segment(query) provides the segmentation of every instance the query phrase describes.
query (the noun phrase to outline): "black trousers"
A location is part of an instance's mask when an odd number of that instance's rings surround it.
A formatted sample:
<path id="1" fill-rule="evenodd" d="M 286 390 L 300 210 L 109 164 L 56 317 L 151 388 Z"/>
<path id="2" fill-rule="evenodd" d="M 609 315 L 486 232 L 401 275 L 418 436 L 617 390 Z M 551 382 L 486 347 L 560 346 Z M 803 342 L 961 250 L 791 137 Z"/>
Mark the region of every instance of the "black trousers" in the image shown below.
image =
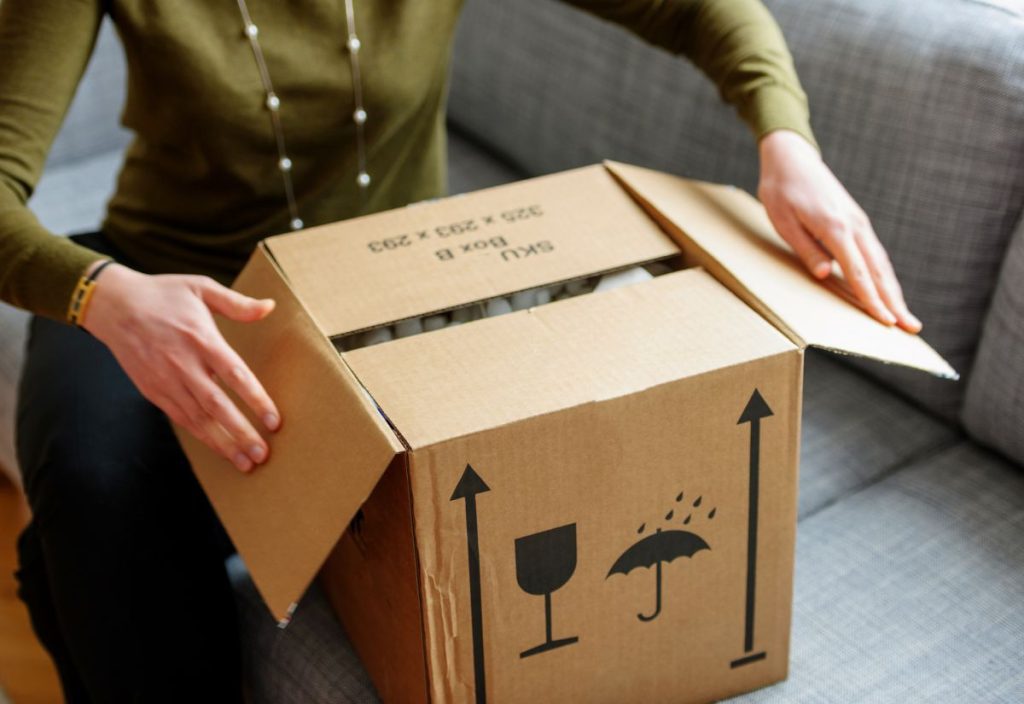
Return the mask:
<path id="1" fill-rule="evenodd" d="M 142 397 L 105 346 L 83 330 L 40 318 L 33 318 L 19 390 L 16 449 L 33 518 L 19 539 L 19 596 L 27 604 L 34 630 L 54 660 L 68 702 L 241 702 L 240 650 L 235 605 L 224 564 L 231 545 L 198 484 L 165 416 Z M 117 253 L 100 233 L 75 236 L 81 242 L 116 257 Z"/>

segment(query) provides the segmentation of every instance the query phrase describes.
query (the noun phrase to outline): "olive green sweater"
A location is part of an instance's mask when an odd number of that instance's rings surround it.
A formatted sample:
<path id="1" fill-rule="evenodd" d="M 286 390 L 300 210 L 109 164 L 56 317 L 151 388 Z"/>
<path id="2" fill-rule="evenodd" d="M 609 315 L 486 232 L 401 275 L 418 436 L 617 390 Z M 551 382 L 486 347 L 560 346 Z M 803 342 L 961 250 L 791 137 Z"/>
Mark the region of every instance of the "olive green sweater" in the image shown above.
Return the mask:
<path id="1" fill-rule="evenodd" d="M 0 299 L 42 315 L 63 319 L 75 281 L 98 255 L 44 229 L 26 207 L 50 147 L 89 58 L 104 13 L 111 15 L 124 45 L 129 72 L 122 123 L 134 133 L 102 228 L 112 241 L 141 267 L 156 272 L 206 273 L 227 282 L 238 271 L 259 239 L 288 229 L 289 220 L 265 96 L 235 0 L 160 3 L 149 0 L 0 0 Z M 342 0 L 249 0 L 249 6 L 281 106 L 279 112 L 292 161 L 297 207 L 307 227 L 442 195 L 446 180 L 444 105 L 452 39 L 462 0 L 355 0 L 364 90 L 368 171 L 372 178 L 365 207 L 359 207 L 351 78 Z M 779 128 L 793 129 L 813 143 L 806 102 L 780 31 L 759 0 L 563 0 L 626 27 L 653 44 L 690 59 L 712 79 L 757 137 Z"/>

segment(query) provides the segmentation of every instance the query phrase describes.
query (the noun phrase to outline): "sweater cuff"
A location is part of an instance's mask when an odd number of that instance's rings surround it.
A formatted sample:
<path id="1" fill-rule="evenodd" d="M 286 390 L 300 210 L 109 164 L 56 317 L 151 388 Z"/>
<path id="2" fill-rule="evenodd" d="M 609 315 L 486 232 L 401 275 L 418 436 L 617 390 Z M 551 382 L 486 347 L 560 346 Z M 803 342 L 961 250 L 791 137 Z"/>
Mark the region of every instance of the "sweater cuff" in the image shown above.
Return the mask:
<path id="1" fill-rule="evenodd" d="M 62 322 L 66 321 L 69 303 L 74 290 L 80 278 L 93 262 L 108 257 L 80 245 L 66 238 L 54 235 L 41 226 L 28 211 L 9 217 L 5 225 L 13 225 L 10 219 L 21 220 L 13 229 L 19 236 L 11 238 L 28 244 L 21 252 L 15 252 L 11 268 L 3 267 L 1 279 L 7 279 L 3 298 L 14 305 L 35 314 Z"/>
<path id="2" fill-rule="evenodd" d="M 811 129 L 806 97 L 802 95 L 795 95 L 789 88 L 776 84 L 767 84 L 759 87 L 737 107 L 741 117 L 751 129 L 757 141 L 772 131 L 786 129 L 797 133 L 807 141 L 820 153 L 820 148 Z"/>

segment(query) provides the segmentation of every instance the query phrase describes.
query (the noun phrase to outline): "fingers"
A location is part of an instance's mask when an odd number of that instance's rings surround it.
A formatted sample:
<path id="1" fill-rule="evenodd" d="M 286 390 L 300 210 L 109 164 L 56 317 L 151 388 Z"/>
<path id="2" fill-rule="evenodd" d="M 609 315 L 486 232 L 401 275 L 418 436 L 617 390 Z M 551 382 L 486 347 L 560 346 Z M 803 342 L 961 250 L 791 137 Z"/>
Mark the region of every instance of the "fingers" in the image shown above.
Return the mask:
<path id="1" fill-rule="evenodd" d="M 869 224 L 857 236 L 858 244 L 870 271 L 875 285 L 885 305 L 895 316 L 900 327 L 912 333 L 918 333 L 922 328 L 922 324 L 910 311 L 905 301 L 902 290 L 888 255 Z"/>
<path id="2" fill-rule="evenodd" d="M 780 211 L 769 212 L 770 217 L 776 229 L 779 233 L 790 245 L 806 267 L 815 278 L 822 279 L 828 276 L 832 269 L 832 257 L 812 236 L 794 214 L 787 208 Z"/>
<path id="3" fill-rule="evenodd" d="M 822 255 L 837 260 L 855 296 L 869 314 L 888 325 L 898 324 L 910 333 L 920 331 L 921 323 L 909 311 L 891 264 L 866 215 L 815 151 L 796 135 L 779 129 L 759 141 L 761 168 L 758 195 L 776 228 L 814 275 L 823 278 L 828 273 L 821 261 Z"/>
<path id="4" fill-rule="evenodd" d="M 242 471 L 248 471 L 253 466 L 265 462 L 269 454 L 269 449 L 266 443 L 221 387 L 208 376 L 202 373 L 189 376 L 188 389 L 198 409 L 193 406 L 193 413 L 198 416 L 193 422 L 208 434 L 216 436 L 216 429 L 210 422 L 211 420 L 222 428 L 229 440 L 226 446 L 222 443 L 217 448 Z"/>
<path id="5" fill-rule="evenodd" d="M 811 216 L 805 223 L 809 230 L 815 233 L 839 263 L 842 270 L 856 297 L 873 317 L 890 326 L 896 324 L 897 319 L 883 301 L 866 260 L 861 251 L 855 231 L 843 219 L 824 212 L 820 212 Z"/>
<path id="6" fill-rule="evenodd" d="M 268 431 L 274 432 L 280 427 L 280 415 L 276 406 L 260 382 L 237 353 L 218 334 L 216 342 L 206 351 L 206 361 L 211 371 L 241 399 L 261 421 Z"/>
<path id="7" fill-rule="evenodd" d="M 203 277 L 171 275 L 153 276 L 138 274 L 117 299 L 121 306 L 108 319 L 114 323 L 103 328 L 101 339 L 111 351 L 143 396 L 159 407 L 178 425 L 245 472 L 267 460 L 270 448 L 241 409 L 248 405 L 271 432 L 279 428 L 281 415 L 261 384 L 217 330 L 211 311 L 242 322 L 263 318 L 274 308 L 273 300 L 258 300 L 240 294 Z M 237 406 L 229 391 L 242 400 Z M 214 378 L 222 379 L 227 392 Z"/>
<path id="8" fill-rule="evenodd" d="M 173 422 L 183 428 L 201 442 L 232 463 L 241 471 L 246 472 L 252 469 L 253 463 L 247 455 L 238 452 L 235 445 L 225 431 L 207 414 L 202 409 L 185 387 L 181 386 L 175 395 L 177 400 L 166 394 L 157 394 L 151 400 L 168 415 Z"/>
<path id="9" fill-rule="evenodd" d="M 198 289 L 200 296 L 206 305 L 213 311 L 233 320 L 241 322 L 250 322 L 262 319 L 274 309 L 274 301 L 270 299 L 257 299 L 251 298 L 219 284 L 212 280 L 204 277 L 198 277 Z"/>

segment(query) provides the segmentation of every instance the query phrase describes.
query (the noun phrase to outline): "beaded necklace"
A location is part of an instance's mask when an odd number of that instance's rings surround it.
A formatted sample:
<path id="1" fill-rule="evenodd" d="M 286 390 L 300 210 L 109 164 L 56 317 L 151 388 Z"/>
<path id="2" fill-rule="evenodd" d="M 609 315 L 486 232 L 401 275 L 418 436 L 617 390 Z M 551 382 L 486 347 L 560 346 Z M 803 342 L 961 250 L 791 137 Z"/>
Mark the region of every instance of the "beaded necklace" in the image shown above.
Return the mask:
<path id="1" fill-rule="evenodd" d="M 265 95 L 264 103 L 269 115 L 278 153 L 278 169 L 282 177 L 292 231 L 301 229 L 304 225 L 298 211 L 291 174 L 294 166 L 287 152 L 284 133 L 280 118 L 281 101 L 274 89 L 259 41 L 259 28 L 253 21 L 245 0 L 237 0 L 242 21 L 244 34 L 249 40 L 260 76 Z M 347 33 L 346 47 L 349 52 L 354 100 L 353 121 L 356 127 L 356 140 L 358 171 L 356 182 L 360 196 L 360 206 L 364 205 L 370 181 L 366 168 L 366 155 L 364 130 L 367 114 L 363 106 L 361 77 L 359 63 L 359 54 L 361 43 L 356 33 L 353 0 L 345 0 L 346 27 Z"/>

